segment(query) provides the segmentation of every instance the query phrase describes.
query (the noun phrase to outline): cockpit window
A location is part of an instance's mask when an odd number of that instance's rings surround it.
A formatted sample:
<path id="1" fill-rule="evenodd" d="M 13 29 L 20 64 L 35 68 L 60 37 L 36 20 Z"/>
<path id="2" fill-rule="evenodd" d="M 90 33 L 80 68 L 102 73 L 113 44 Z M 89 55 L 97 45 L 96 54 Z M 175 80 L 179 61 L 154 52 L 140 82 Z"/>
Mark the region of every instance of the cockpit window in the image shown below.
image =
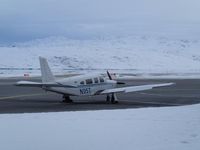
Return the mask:
<path id="1" fill-rule="evenodd" d="M 97 83 L 98 83 L 98 78 L 94 78 L 94 82 Z"/>
<path id="2" fill-rule="evenodd" d="M 100 82 L 104 82 L 104 78 L 102 77 L 100 77 Z"/>
<path id="3" fill-rule="evenodd" d="M 92 79 L 86 79 L 86 84 L 92 84 L 93 83 Z"/>
<path id="4" fill-rule="evenodd" d="M 80 84 L 83 85 L 84 85 L 84 81 L 81 81 Z"/>

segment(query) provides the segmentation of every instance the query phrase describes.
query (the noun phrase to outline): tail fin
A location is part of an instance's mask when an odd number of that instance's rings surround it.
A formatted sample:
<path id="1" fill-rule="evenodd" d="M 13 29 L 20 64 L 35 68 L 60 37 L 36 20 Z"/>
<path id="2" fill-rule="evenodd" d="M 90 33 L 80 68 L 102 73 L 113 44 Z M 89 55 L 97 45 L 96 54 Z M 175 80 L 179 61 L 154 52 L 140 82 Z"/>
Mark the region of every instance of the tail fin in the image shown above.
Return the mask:
<path id="1" fill-rule="evenodd" d="M 43 83 L 50 82 L 55 82 L 55 79 L 49 67 L 48 63 L 46 59 L 42 57 L 39 57 L 40 63 L 40 67 L 41 71 L 42 81 Z"/>

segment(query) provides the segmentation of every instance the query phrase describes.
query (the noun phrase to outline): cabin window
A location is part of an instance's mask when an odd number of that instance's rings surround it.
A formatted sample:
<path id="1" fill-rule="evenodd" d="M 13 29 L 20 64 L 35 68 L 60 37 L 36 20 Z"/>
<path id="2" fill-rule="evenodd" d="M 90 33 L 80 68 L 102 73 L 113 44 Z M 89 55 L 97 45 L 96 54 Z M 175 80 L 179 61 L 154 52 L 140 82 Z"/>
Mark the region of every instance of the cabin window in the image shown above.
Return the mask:
<path id="1" fill-rule="evenodd" d="M 104 81 L 103 77 L 100 77 L 100 82 L 104 82 Z"/>
<path id="2" fill-rule="evenodd" d="M 84 85 L 84 81 L 81 81 L 80 84 L 83 85 Z"/>
<path id="3" fill-rule="evenodd" d="M 94 82 L 97 83 L 98 83 L 98 78 L 94 78 Z"/>
<path id="4" fill-rule="evenodd" d="M 92 84 L 93 83 L 92 79 L 87 79 L 86 82 L 86 84 Z"/>

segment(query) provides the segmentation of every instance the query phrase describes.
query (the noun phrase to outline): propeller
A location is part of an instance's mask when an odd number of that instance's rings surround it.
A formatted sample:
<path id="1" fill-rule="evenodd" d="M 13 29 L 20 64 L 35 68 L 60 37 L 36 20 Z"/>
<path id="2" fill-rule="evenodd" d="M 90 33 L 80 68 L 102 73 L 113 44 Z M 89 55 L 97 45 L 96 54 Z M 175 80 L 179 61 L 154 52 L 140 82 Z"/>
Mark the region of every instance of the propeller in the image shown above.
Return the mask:
<path id="1" fill-rule="evenodd" d="M 114 80 L 112 76 L 108 70 L 107 69 L 107 74 L 110 80 Z M 116 81 L 116 84 L 126 84 L 124 82 L 120 82 Z"/>
<path id="2" fill-rule="evenodd" d="M 118 101 L 117 102 L 117 97 L 116 93 L 112 93 L 111 95 L 111 99 L 108 97 L 110 97 L 108 94 L 107 96 L 111 101 L 111 103 L 117 103 Z M 109 72 L 108 70 L 107 73 L 107 74 L 110 80 L 113 80 L 113 78 Z M 116 81 L 115 80 L 116 84 L 126 84 L 121 82 Z"/>
<path id="3" fill-rule="evenodd" d="M 113 80 L 111 75 L 107 69 L 107 74 L 110 80 Z"/>

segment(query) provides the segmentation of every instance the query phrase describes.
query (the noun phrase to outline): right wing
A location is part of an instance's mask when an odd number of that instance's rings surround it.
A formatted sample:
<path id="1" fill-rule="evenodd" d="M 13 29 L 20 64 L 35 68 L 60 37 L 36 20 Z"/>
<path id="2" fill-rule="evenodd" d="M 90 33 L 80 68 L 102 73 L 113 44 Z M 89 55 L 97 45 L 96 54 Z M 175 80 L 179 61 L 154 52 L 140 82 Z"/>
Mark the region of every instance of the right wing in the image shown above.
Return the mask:
<path id="1" fill-rule="evenodd" d="M 50 83 L 51 82 L 47 83 L 33 82 L 29 81 L 20 81 L 18 82 L 14 85 L 19 86 L 34 87 L 65 87 L 72 88 L 76 88 L 76 86 L 68 85 L 64 85 L 58 82 L 54 82 Z"/>
<path id="2" fill-rule="evenodd" d="M 105 94 L 116 93 L 125 92 L 123 93 L 134 92 L 148 90 L 156 87 L 160 87 L 173 85 L 175 83 L 165 83 L 161 84 L 154 84 L 146 85 L 132 86 L 119 88 L 107 89 L 101 92 L 100 94 Z"/>

